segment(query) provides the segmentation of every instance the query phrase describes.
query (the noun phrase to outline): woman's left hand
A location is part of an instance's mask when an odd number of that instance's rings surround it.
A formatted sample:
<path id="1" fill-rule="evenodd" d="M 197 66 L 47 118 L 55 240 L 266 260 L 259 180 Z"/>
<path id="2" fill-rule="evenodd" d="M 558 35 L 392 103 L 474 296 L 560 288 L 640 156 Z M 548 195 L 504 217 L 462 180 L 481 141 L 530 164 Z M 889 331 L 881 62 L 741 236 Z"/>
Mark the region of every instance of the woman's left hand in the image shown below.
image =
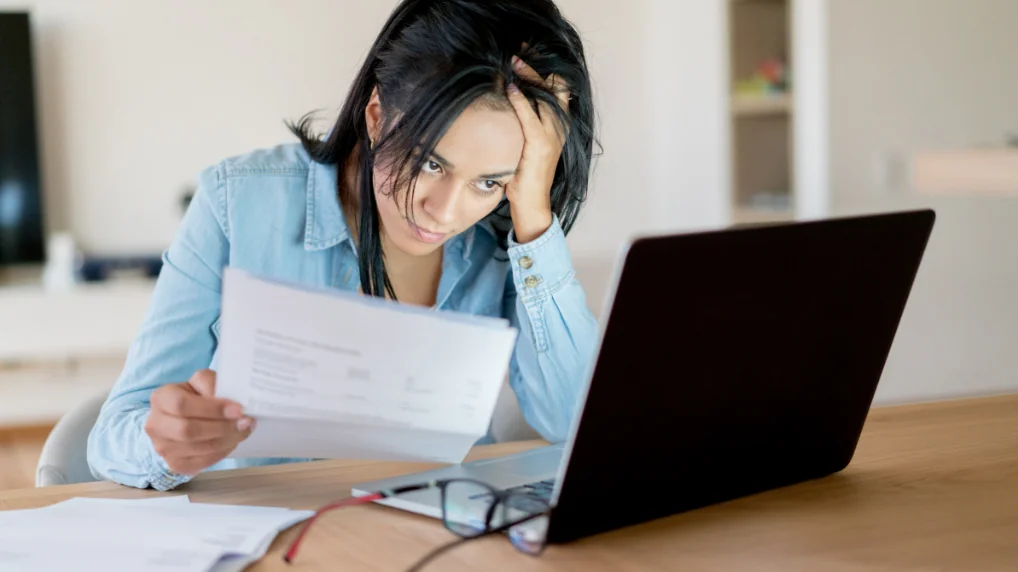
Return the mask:
<path id="1" fill-rule="evenodd" d="M 553 221 L 550 192 L 558 164 L 566 138 L 566 132 L 557 115 L 550 105 L 542 101 L 538 102 L 540 114 L 535 111 L 529 101 L 514 84 L 507 87 L 509 100 L 513 106 L 522 126 L 525 140 L 522 156 L 516 175 L 507 187 L 506 196 L 509 201 L 516 242 L 523 244 L 540 237 L 551 225 Z M 521 59 L 514 56 L 513 63 L 517 75 L 531 82 L 544 85 L 557 94 L 559 104 L 567 111 L 570 98 L 568 86 L 554 74 L 545 79 Z"/>

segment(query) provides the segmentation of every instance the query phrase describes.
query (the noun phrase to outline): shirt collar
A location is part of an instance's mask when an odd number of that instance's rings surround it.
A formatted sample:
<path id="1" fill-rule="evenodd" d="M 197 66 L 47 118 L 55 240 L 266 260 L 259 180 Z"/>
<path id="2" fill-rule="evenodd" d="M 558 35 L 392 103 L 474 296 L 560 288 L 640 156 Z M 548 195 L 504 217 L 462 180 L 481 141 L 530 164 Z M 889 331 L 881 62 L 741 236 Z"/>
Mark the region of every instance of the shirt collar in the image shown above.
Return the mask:
<path id="1" fill-rule="evenodd" d="M 477 223 L 469 230 L 468 235 L 465 239 L 464 252 L 464 257 L 469 258 L 474 247 L 477 237 L 477 229 L 488 235 L 493 242 L 497 242 L 497 234 L 493 225 L 487 217 Z"/>

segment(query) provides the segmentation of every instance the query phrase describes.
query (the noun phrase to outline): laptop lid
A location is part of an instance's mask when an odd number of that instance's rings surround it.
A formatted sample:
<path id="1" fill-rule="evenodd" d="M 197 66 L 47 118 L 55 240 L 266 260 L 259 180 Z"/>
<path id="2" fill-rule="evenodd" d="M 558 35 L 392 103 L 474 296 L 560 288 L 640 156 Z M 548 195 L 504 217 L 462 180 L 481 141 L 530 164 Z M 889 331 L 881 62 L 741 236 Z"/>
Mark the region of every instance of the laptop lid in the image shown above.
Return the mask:
<path id="1" fill-rule="evenodd" d="M 624 257 L 585 402 L 567 454 L 548 531 L 549 542 L 562 542 L 834 473 L 847 466 L 852 457 L 934 223 L 934 212 L 925 210 L 639 239 L 633 242 Z"/>

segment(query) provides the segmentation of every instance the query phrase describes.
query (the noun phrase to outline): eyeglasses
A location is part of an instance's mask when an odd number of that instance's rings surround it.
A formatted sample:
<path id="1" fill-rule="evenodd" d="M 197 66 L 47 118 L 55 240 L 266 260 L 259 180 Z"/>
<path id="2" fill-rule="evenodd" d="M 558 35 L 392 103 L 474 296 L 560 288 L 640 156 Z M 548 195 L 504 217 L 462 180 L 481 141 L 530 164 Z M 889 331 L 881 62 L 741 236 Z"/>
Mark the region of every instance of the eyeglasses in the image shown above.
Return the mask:
<path id="1" fill-rule="evenodd" d="M 283 558 L 288 563 L 293 561 L 305 536 L 319 516 L 334 509 L 364 504 L 405 493 L 436 487 L 440 490 L 443 526 L 460 537 L 453 542 L 440 546 L 417 561 L 407 572 L 416 572 L 443 553 L 465 542 L 493 534 L 506 534 L 513 546 L 523 553 L 536 556 L 542 553 L 546 545 L 546 536 L 550 506 L 545 500 L 524 492 L 513 490 L 499 490 L 483 482 L 471 479 L 445 479 L 380 491 L 360 497 L 344 499 L 320 508 L 305 524 Z"/>

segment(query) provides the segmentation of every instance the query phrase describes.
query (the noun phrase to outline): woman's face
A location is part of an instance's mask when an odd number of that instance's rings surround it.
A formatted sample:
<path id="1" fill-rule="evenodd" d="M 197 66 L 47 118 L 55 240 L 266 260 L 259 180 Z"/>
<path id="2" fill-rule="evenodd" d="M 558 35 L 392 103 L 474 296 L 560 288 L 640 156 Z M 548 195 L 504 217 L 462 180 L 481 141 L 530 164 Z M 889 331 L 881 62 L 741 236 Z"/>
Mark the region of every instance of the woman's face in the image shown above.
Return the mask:
<path id="1" fill-rule="evenodd" d="M 408 255 L 421 256 L 433 253 L 452 237 L 468 229 L 493 211 L 502 199 L 521 159 L 524 143 L 522 128 L 513 109 L 494 110 L 488 105 L 474 103 L 463 112 L 437 144 L 432 155 L 424 159 L 414 190 L 411 206 L 413 217 L 407 216 L 406 188 L 394 195 L 391 191 L 390 173 L 383 161 L 376 162 L 374 175 L 376 199 L 384 237 L 387 243 Z M 367 111 L 369 130 L 373 124 L 370 104 Z"/>

